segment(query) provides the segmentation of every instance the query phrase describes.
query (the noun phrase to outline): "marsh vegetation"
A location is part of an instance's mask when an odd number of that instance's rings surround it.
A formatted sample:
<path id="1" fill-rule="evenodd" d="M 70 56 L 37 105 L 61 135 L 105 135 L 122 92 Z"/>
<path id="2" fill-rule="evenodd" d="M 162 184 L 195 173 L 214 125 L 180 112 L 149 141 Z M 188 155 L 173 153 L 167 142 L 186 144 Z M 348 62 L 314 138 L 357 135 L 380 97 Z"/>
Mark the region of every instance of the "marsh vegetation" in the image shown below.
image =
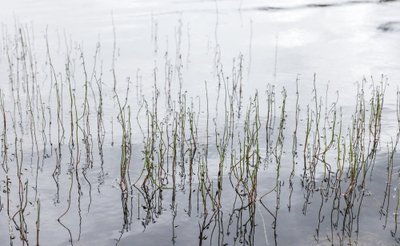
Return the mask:
<path id="1" fill-rule="evenodd" d="M 13 28 L 3 27 L 1 44 L 0 133 L 0 242 L 11 245 L 127 245 L 394 245 L 400 243 L 399 215 L 400 203 L 400 178 L 397 151 L 400 139 L 400 90 L 387 76 L 365 77 L 341 90 L 336 88 L 333 82 L 320 81 L 318 73 L 304 79 L 300 74 L 281 85 L 277 76 L 279 42 L 276 38 L 273 80 L 254 87 L 251 81 L 251 66 L 257 65 L 250 55 L 236 54 L 227 62 L 218 43 L 207 51 L 213 58 L 207 77 L 188 77 L 187 72 L 191 66 L 191 29 L 180 20 L 174 28 L 174 39 L 162 51 L 157 20 L 151 17 L 151 47 L 155 58 L 151 68 L 134 69 L 133 76 L 125 75 L 126 67 L 131 67 L 120 52 L 118 27 L 112 18 L 112 39 L 91 44 L 76 41 L 65 32 L 61 35 L 45 29 L 39 39 L 33 26 L 17 22 Z"/>

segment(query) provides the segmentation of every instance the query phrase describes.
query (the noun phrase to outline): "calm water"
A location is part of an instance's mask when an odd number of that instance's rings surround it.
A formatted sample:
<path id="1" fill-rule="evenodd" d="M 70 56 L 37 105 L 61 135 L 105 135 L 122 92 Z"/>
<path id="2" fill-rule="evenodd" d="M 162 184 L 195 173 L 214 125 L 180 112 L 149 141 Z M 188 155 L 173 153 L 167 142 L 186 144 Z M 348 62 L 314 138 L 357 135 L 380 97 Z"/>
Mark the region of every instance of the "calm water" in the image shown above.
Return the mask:
<path id="1" fill-rule="evenodd" d="M 247 87 L 261 87 L 267 82 L 274 82 L 275 69 L 277 82 L 290 84 L 299 73 L 305 82 L 316 72 L 320 78 L 320 82 L 325 84 L 329 81 L 342 89 L 365 76 L 373 76 L 379 78 L 381 74 L 387 75 L 393 83 L 397 83 L 399 76 L 396 72 L 399 68 L 399 31 L 398 2 L 378 3 L 374 1 L 361 1 L 357 4 L 346 1 L 330 1 L 332 7 L 312 7 L 317 1 L 161 1 L 77 1 L 73 2 L 51 1 L 3 1 L 1 11 L 1 20 L 9 30 L 13 30 L 14 20 L 34 26 L 37 44 L 42 43 L 45 28 L 49 28 L 49 35 L 54 36 L 50 41 L 55 43 L 54 49 L 63 46 L 63 32 L 75 41 L 89 47 L 93 47 L 97 41 L 101 41 L 105 52 L 111 50 L 113 41 L 112 28 L 112 18 L 115 23 L 118 47 L 120 51 L 119 68 L 122 77 L 130 76 L 135 77 L 137 67 L 149 74 L 154 65 L 154 50 L 158 50 L 158 57 L 162 58 L 165 52 L 176 53 L 176 33 L 179 29 L 182 34 L 180 51 L 183 55 L 183 61 L 189 70 L 185 74 L 185 81 L 205 80 L 210 78 L 216 46 L 221 50 L 221 56 L 226 66 L 232 64 L 232 59 L 240 54 L 244 55 L 245 67 L 251 71 Z"/>
<path id="2" fill-rule="evenodd" d="M 395 139 L 397 131 L 396 106 L 396 91 L 400 83 L 400 1 L 354 1 L 247 1 L 177 1 L 167 0 L 131 1 L 127 0 L 13 1 L 0 0 L 0 21 L 2 28 L 0 59 L 0 86 L 4 97 L 7 122 L 6 130 L 8 154 L 1 157 L 8 159 L 9 171 L 1 169 L 0 220 L 0 245 L 23 245 L 20 235 L 21 213 L 25 216 L 28 244 L 53 245 L 211 245 L 397 245 L 399 235 L 394 233 L 397 186 L 398 156 L 394 156 L 393 180 L 388 197 L 388 211 L 384 214 L 381 207 L 386 206 L 385 191 L 387 182 L 388 142 Z M 338 106 L 343 114 L 343 135 L 346 135 L 356 103 L 357 87 L 364 77 L 367 104 L 371 83 L 388 80 L 383 114 L 381 139 L 373 174 L 368 181 L 368 190 L 362 194 L 359 189 L 350 212 L 342 208 L 348 179 L 343 181 L 343 190 L 336 189 L 326 193 L 322 188 L 309 192 L 301 185 L 303 157 L 299 154 L 292 193 L 289 184 L 292 161 L 292 138 L 296 105 L 296 79 L 300 96 L 299 153 L 303 149 L 308 104 L 313 106 L 313 79 L 315 74 L 322 108 L 329 107 L 339 93 Z M 287 94 L 285 138 L 279 189 L 272 192 L 276 178 L 276 157 L 264 156 L 257 180 L 257 195 L 270 194 L 249 206 L 248 199 L 235 192 L 227 158 L 223 177 L 224 189 L 218 212 L 205 214 L 199 188 L 198 171 L 208 138 L 210 142 L 208 155 L 210 188 L 217 185 L 220 158 L 214 132 L 221 132 L 225 123 L 223 97 L 230 94 L 218 90 L 223 75 L 229 85 L 239 73 L 242 78 L 240 96 L 243 100 L 242 111 L 235 107 L 235 113 L 242 114 L 235 127 L 238 136 L 244 135 L 244 116 L 249 97 L 259 93 L 261 124 L 265 124 L 267 92 L 275 85 L 276 100 L 275 119 L 279 121 L 282 88 L 286 88 Z M 192 107 L 198 119 L 199 156 L 196 160 L 193 185 L 189 187 L 187 166 L 174 175 L 166 170 L 167 185 L 161 191 L 154 188 L 147 190 L 141 186 L 145 138 L 139 127 L 147 124 L 148 114 L 141 100 L 151 101 L 157 88 L 160 92 L 159 107 L 160 122 L 165 115 L 164 125 L 172 132 L 173 122 L 169 110 L 180 110 L 182 91 L 187 99 L 185 108 Z M 66 57 L 71 56 L 72 86 L 78 103 L 77 112 L 83 113 L 84 87 L 81 53 L 85 57 L 90 77 L 94 65 L 98 77 L 102 71 L 104 106 L 104 140 L 102 151 L 98 150 L 95 106 L 99 98 L 91 101 L 92 157 L 93 167 L 84 168 L 85 158 L 84 140 L 80 138 L 81 149 L 71 145 L 70 130 L 70 104 L 65 72 Z M 21 89 L 22 117 L 18 119 L 18 107 L 13 104 L 8 54 L 17 54 L 18 28 L 29 34 L 38 85 L 43 102 L 36 101 L 38 148 L 33 147 L 26 89 Z M 122 99 L 129 80 L 131 86 L 128 103 L 132 108 L 132 155 L 130 170 L 132 183 L 139 179 L 138 187 L 130 185 L 126 196 L 120 186 L 121 128 L 118 122 L 118 110 L 113 92 L 113 63 L 116 71 L 117 89 Z M 57 147 L 56 88 L 48 62 L 46 40 L 63 90 L 61 121 L 65 122 L 65 140 Z M 206 132 L 206 96 L 210 112 L 210 134 Z M 319 168 L 316 180 L 321 187 L 328 187 Z M 236 140 L 228 155 L 241 151 L 240 140 Z M 20 159 L 22 164 L 22 178 L 18 179 L 17 170 Z M 95 64 L 93 59 L 98 42 L 101 48 Z M 189 152 L 185 152 L 180 165 L 187 165 Z M 278 121 L 273 135 L 274 141 L 278 138 Z M 172 97 L 172 106 L 168 104 L 168 88 Z M 79 155 L 82 165 L 74 166 Z M 172 163 L 170 151 L 164 155 Z M 95 87 L 90 100 L 98 95 Z M 259 139 L 265 139 L 266 132 L 262 131 Z M 21 85 L 30 80 L 22 76 Z M 336 208 L 337 198 L 341 201 L 340 209 Z M 190 146 L 190 134 L 184 145 Z M 329 88 L 325 104 L 325 93 L 327 84 Z M 12 118 L 19 126 L 13 129 Z M 45 133 L 41 132 L 41 124 L 45 124 Z M 21 203 L 21 186 L 25 194 Z"/>

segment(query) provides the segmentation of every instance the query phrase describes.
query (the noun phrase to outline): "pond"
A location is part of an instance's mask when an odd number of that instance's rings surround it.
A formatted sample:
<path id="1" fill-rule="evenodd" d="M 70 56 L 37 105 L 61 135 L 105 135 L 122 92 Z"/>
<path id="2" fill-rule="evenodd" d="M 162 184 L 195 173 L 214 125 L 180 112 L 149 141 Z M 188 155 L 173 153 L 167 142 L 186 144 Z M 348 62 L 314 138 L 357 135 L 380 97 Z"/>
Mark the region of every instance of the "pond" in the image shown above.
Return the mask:
<path id="1" fill-rule="evenodd" d="M 400 206 L 400 182 L 397 147 L 400 137 L 400 1 L 236 0 L 189 0 L 83 1 L 18 0 L 3 2 L 0 11 L 1 35 L 0 48 L 0 190 L 0 243 L 8 245 L 400 245 L 398 214 Z"/>

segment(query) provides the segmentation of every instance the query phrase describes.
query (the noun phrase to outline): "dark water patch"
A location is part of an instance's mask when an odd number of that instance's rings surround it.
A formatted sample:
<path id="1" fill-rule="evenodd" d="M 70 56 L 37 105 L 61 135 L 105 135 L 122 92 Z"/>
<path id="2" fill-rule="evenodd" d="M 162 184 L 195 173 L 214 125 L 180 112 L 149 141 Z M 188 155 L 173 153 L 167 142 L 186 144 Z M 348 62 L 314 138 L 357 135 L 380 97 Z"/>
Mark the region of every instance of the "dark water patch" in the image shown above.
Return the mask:
<path id="1" fill-rule="evenodd" d="M 400 21 L 390 21 L 392 22 L 387 22 L 380 25 L 379 25 L 377 29 L 383 32 L 399 32 L 400 30 Z"/>
<path id="2" fill-rule="evenodd" d="M 263 11 L 273 11 L 298 10 L 305 9 L 318 8 L 339 7 L 353 5 L 360 4 L 364 4 L 377 3 L 374 1 L 346 1 L 348 2 L 343 2 L 323 3 L 314 3 L 301 5 L 285 7 L 275 7 L 269 6 L 257 7 L 256 10 Z"/>

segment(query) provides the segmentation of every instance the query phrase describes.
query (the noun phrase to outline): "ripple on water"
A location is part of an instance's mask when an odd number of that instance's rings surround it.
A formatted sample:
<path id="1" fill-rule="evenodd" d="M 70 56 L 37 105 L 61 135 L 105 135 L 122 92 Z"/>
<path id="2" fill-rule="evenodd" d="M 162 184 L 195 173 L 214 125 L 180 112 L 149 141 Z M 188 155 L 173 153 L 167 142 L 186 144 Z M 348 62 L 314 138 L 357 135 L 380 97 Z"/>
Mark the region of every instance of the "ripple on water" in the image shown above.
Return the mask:
<path id="1" fill-rule="evenodd" d="M 400 30 L 400 21 L 391 21 L 382 24 L 378 26 L 378 30 L 385 32 L 399 32 Z"/>

